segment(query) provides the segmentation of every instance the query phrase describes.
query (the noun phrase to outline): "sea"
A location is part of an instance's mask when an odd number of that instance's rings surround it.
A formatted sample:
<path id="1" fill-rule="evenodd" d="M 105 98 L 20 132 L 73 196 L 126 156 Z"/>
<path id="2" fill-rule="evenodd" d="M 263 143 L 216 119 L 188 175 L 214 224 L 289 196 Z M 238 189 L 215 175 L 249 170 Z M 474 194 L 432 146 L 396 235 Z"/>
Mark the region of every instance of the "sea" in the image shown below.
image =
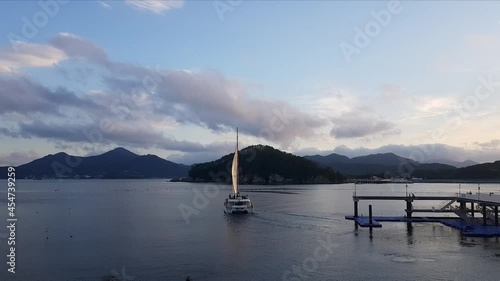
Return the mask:
<path id="1" fill-rule="evenodd" d="M 451 280 L 500 280 L 500 242 L 498 238 L 463 238 L 459 231 L 437 223 L 413 223 L 411 227 L 401 222 L 383 222 L 383 227 L 378 229 L 356 228 L 353 222 L 346 220 L 344 216 L 353 214 L 352 193 L 360 195 L 403 195 L 407 193 L 418 195 L 451 195 L 460 192 L 489 192 L 500 193 L 500 184 L 474 184 L 429 183 L 360 185 L 348 184 L 323 185 L 241 186 L 241 194 L 248 194 L 255 206 L 255 213 L 247 215 L 226 215 L 223 211 L 223 202 L 231 190 L 231 186 L 206 183 L 176 183 L 161 179 L 145 180 L 17 180 L 15 196 L 15 273 L 8 272 L 10 251 L 9 238 L 12 234 L 8 228 L 7 182 L 3 180 L 0 197 L 0 280 L 44 281 L 63 280 L 128 281 L 173 280 L 211 281 L 232 280 L 244 281 L 267 280 L 340 280 Z M 372 204 L 374 215 L 404 216 L 405 203 L 396 201 L 360 201 L 360 214 L 368 215 L 368 204 Z M 440 207 L 447 202 L 428 202 L 414 207 Z"/>

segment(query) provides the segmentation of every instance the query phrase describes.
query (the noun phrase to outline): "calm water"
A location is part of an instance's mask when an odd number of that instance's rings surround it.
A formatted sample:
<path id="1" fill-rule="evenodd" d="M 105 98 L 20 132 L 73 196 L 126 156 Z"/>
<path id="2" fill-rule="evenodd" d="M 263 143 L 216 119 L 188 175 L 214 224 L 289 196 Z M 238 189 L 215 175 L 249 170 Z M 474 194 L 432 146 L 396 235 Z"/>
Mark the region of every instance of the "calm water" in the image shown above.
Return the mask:
<path id="1" fill-rule="evenodd" d="M 355 230 L 353 222 L 344 220 L 344 216 L 352 214 L 352 184 L 334 185 L 285 186 L 291 193 L 248 193 L 256 206 L 256 213 L 248 216 L 229 216 L 222 213 L 222 202 L 229 192 L 229 186 L 223 186 L 215 198 L 192 202 L 200 194 L 220 190 L 212 185 L 167 182 L 163 180 L 55 180 L 51 181 L 19 181 L 17 195 L 17 274 L 7 273 L 6 259 L 7 249 L 5 225 L 0 228 L 0 265 L 0 280 L 107 280 L 114 275 L 117 280 L 184 280 L 188 274 L 194 281 L 225 280 L 487 280 L 497 280 L 500 273 L 500 243 L 498 239 L 461 238 L 458 231 L 439 224 L 417 223 L 409 230 L 404 223 L 383 223 L 383 229 L 374 229 L 372 240 L 368 228 Z M 451 194 L 458 191 L 457 184 L 413 184 L 408 186 L 410 192 Z M 357 191 L 362 194 L 405 193 L 405 185 L 361 185 Z M 404 202 L 374 202 L 374 215 L 403 215 Z M 7 225 L 6 187 L 1 187 L 0 224 Z M 481 185 L 481 192 L 500 192 L 500 185 Z M 198 212 L 190 216 L 188 224 L 178 206 Z M 462 191 L 477 190 L 475 185 L 462 185 Z M 367 214 L 367 202 L 361 202 L 361 213 Z"/>

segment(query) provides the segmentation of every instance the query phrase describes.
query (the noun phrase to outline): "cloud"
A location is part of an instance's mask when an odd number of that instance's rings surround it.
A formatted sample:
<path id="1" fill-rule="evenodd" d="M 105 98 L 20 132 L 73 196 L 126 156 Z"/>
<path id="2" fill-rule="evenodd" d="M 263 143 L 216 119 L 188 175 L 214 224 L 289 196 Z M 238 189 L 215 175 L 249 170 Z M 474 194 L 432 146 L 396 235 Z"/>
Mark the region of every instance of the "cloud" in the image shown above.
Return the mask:
<path id="1" fill-rule="evenodd" d="M 5 73 L 14 73 L 25 67 L 49 67 L 57 64 L 66 58 L 65 53 L 58 49 L 51 46 L 45 45 L 27 43 L 19 41 L 13 43 L 12 48 L 0 49 L 0 74 Z"/>
<path id="2" fill-rule="evenodd" d="M 395 128 L 396 124 L 391 122 L 379 119 L 379 117 L 374 115 L 369 109 L 363 108 L 358 108 L 358 110 L 344 113 L 337 117 L 332 118 L 334 126 L 330 132 L 331 135 L 337 138 L 356 138 L 379 134 L 396 133 L 393 129 Z"/>
<path id="3" fill-rule="evenodd" d="M 2 154 L 0 154 L 0 166 L 19 166 L 19 165 L 27 163 L 35 159 L 40 157 L 40 155 L 34 151 L 30 150 L 31 151 L 23 152 L 14 152 Z"/>
<path id="4" fill-rule="evenodd" d="M 67 78 L 83 73 L 91 79 L 95 76 L 102 82 L 103 89 L 76 94 L 63 88 L 50 89 L 36 83 L 25 77 L 10 79 L 0 77 L 0 96 L 3 102 L 0 106 L 0 115 L 14 113 L 27 117 L 17 123 L 17 127 L 0 132 L 6 135 L 31 138 L 32 137 L 71 142 L 88 142 L 82 131 L 94 129 L 101 132 L 107 141 L 119 145 L 128 145 L 142 148 L 151 147 L 160 147 L 167 150 L 198 152 L 216 147 L 180 141 L 164 136 L 165 124 L 193 124 L 210 130 L 215 133 L 223 133 L 239 127 L 241 133 L 256 137 L 286 147 L 293 143 L 297 138 L 311 138 L 316 134 L 315 130 L 323 126 L 328 125 L 329 121 L 301 110 L 285 101 L 252 97 L 244 83 L 215 71 L 163 69 L 153 70 L 137 65 L 112 61 L 105 50 L 90 41 L 70 33 L 61 33 L 49 40 L 50 46 L 62 54 L 65 59 L 81 61 L 85 67 L 84 71 L 77 67 L 58 66 L 55 71 Z M 37 113 L 35 122 L 25 122 L 32 119 Z M 90 67 L 100 67 L 99 71 L 94 71 Z"/>
<path id="5" fill-rule="evenodd" d="M 101 128 L 94 124 L 90 123 L 84 124 L 76 122 L 55 123 L 57 122 L 48 123 L 38 120 L 28 123 L 21 123 L 19 127 L 19 134 L 28 137 L 35 137 L 68 142 L 89 142 L 95 145 L 113 143 L 119 145 L 125 145 L 144 148 L 149 148 L 153 146 L 157 143 L 167 143 L 167 139 L 160 133 L 154 131 L 143 124 L 136 126 L 139 124 L 111 123 L 107 124 L 105 128 Z"/>
<path id="6" fill-rule="evenodd" d="M 301 148 L 294 151 L 293 154 L 300 156 L 313 155 L 327 155 L 335 152 L 332 151 L 334 150 L 322 150 L 316 147 L 304 147 L 306 148 Z"/>
<path id="7" fill-rule="evenodd" d="M 428 113 L 429 112 L 437 112 L 444 113 L 449 110 L 456 106 L 456 101 L 454 98 L 446 97 L 430 98 L 432 97 L 425 97 L 420 100 L 418 106 L 417 104 L 417 109 L 422 112 Z"/>
<path id="8" fill-rule="evenodd" d="M 161 14 L 168 10 L 181 8 L 185 2 L 182 0 L 126 0 L 125 3 L 137 9 L 152 12 L 157 14 Z"/>
<path id="9" fill-rule="evenodd" d="M 277 100 L 269 100 L 251 97 L 244 86 L 239 81 L 228 78 L 218 72 L 203 71 L 167 70 L 150 72 L 146 68 L 141 71 L 136 69 L 136 76 L 130 75 L 125 78 L 113 76 L 105 79 L 109 89 L 125 95 L 128 100 L 128 110 L 134 112 L 136 107 L 142 112 L 147 112 L 151 114 L 150 118 L 169 117 L 181 124 L 192 124 L 210 129 L 214 132 L 227 132 L 239 126 L 241 132 L 287 146 L 297 138 L 309 138 L 315 135 L 314 129 L 325 125 L 326 121 L 314 115 L 302 111 L 292 106 L 288 102 Z M 148 79 L 150 86 L 143 82 Z"/>
<path id="10" fill-rule="evenodd" d="M 70 33 L 60 33 L 49 40 L 49 44 L 54 47 L 65 53 L 68 59 L 76 59 L 85 61 L 104 68 L 114 77 L 124 76 L 128 79 L 136 77 L 141 80 L 152 72 L 151 70 L 137 65 L 117 62 L 110 60 L 106 51 L 95 43 L 86 39 Z M 59 71 L 63 71 L 60 68 Z"/>
<path id="11" fill-rule="evenodd" d="M 98 64 L 104 64 L 108 63 L 108 58 L 106 52 L 95 44 L 93 42 L 89 41 L 70 33 L 61 33 L 56 36 L 52 38 L 49 42 L 53 47 L 58 49 L 66 54 L 68 57 L 75 58 L 85 59 L 91 62 Z"/>
<path id="12" fill-rule="evenodd" d="M 217 132 L 233 130 L 237 125 L 242 132 L 286 145 L 291 143 L 297 137 L 307 138 L 312 137 L 315 133 L 313 129 L 324 125 L 325 121 L 313 115 L 301 111 L 284 101 L 276 100 L 267 100 L 251 97 L 246 91 L 245 87 L 238 81 L 227 78 L 220 73 L 212 72 L 186 71 L 171 71 L 162 78 L 157 93 L 163 105 L 156 111 L 171 114 L 179 123 L 189 123 L 203 126 Z"/>
<path id="13" fill-rule="evenodd" d="M 8 113 L 16 113 L 29 116 L 35 113 L 43 113 L 58 116 L 62 115 L 63 108 L 68 107 L 91 111 L 100 108 L 97 104 L 86 98 L 79 97 L 74 93 L 62 88 L 51 90 L 30 80 L 25 77 L 17 77 L 9 79 L 0 77 L 0 97 L 2 101 L 0 104 L 0 115 Z"/>
<path id="14" fill-rule="evenodd" d="M 61 33 L 50 41 L 52 45 L 64 51 L 69 58 L 83 59 L 103 67 L 108 70 L 109 75 L 103 79 L 108 87 L 106 95 L 99 97 L 108 100 L 102 104 L 110 104 L 119 97 L 128 101 L 123 103 L 128 112 L 140 116 L 148 115 L 148 119 L 163 117 L 173 118 L 176 122 L 192 124 L 208 128 L 215 132 L 223 132 L 234 129 L 237 125 L 242 132 L 286 146 L 293 142 L 296 137 L 306 138 L 314 136 L 314 129 L 326 124 L 326 120 L 299 110 L 285 101 L 254 98 L 249 95 L 245 86 L 239 81 L 225 77 L 223 74 L 213 71 L 201 71 L 162 69 L 152 70 L 141 66 L 111 61 L 104 50 L 95 44 L 73 34 Z"/>
<path id="15" fill-rule="evenodd" d="M 94 146 L 95 150 L 101 146 L 109 147 L 118 146 L 141 148 L 158 148 L 171 151 L 176 151 L 194 153 L 210 151 L 214 153 L 223 153 L 233 150 L 234 143 L 221 142 L 217 142 L 209 144 L 204 144 L 188 141 L 180 141 L 170 137 L 166 137 L 161 133 L 154 130 L 146 124 L 130 123 L 110 123 L 104 128 L 100 128 L 94 124 L 90 123 L 83 124 L 76 122 L 46 122 L 39 120 L 19 124 L 19 129 L 14 129 L 0 128 L 0 134 L 11 137 L 34 138 L 41 138 L 51 140 L 55 142 L 57 146 L 63 148 L 65 143 L 79 143 Z"/>
<path id="16" fill-rule="evenodd" d="M 481 143 L 477 142 L 474 143 L 475 145 L 480 147 L 484 149 L 495 149 L 500 148 L 500 139 L 493 139 L 493 140 L 486 142 Z"/>
<path id="17" fill-rule="evenodd" d="M 0 127 L 0 135 L 9 137 L 16 138 L 20 137 L 20 135 L 18 131 L 17 132 L 15 128 L 12 128 Z"/>

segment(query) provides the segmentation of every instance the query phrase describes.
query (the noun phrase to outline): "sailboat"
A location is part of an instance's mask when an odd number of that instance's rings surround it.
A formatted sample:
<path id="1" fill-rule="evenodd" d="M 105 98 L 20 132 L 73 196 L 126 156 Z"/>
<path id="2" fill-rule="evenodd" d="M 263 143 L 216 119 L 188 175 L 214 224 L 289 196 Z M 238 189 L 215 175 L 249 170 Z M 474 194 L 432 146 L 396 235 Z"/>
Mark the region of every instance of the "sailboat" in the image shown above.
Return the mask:
<path id="1" fill-rule="evenodd" d="M 238 127 L 237 130 L 236 146 L 232 164 L 232 181 L 233 193 L 229 194 L 228 198 L 225 199 L 224 204 L 224 212 L 227 214 L 249 213 L 253 213 L 254 208 L 253 204 L 249 198 L 245 195 L 240 195 L 238 188 L 238 173 L 239 169 L 238 164 Z"/>

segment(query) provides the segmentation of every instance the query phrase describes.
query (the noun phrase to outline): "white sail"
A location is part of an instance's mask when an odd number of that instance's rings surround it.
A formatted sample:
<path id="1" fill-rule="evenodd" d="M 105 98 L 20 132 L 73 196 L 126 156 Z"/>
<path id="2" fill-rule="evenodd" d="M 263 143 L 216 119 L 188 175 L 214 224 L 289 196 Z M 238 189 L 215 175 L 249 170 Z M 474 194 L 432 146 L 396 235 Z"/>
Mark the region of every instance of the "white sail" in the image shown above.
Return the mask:
<path id="1" fill-rule="evenodd" d="M 236 147 L 232 164 L 232 179 L 233 191 L 236 195 L 238 192 L 238 128 L 237 131 L 237 140 Z"/>
<path id="2" fill-rule="evenodd" d="M 238 156 L 239 156 L 238 145 L 238 127 L 237 130 L 237 139 L 232 166 L 232 176 L 233 194 L 229 194 L 228 198 L 225 199 L 224 204 L 224 213 L 228 214 L 232 214 L 253 213 L 254 211 L 254 206 L 248 197 L 249 196 L 239 195 L 238 186 L 238 177 L 239 179 L 238 173 L 239 169 L 238 168 L 239 161 Z"/>

